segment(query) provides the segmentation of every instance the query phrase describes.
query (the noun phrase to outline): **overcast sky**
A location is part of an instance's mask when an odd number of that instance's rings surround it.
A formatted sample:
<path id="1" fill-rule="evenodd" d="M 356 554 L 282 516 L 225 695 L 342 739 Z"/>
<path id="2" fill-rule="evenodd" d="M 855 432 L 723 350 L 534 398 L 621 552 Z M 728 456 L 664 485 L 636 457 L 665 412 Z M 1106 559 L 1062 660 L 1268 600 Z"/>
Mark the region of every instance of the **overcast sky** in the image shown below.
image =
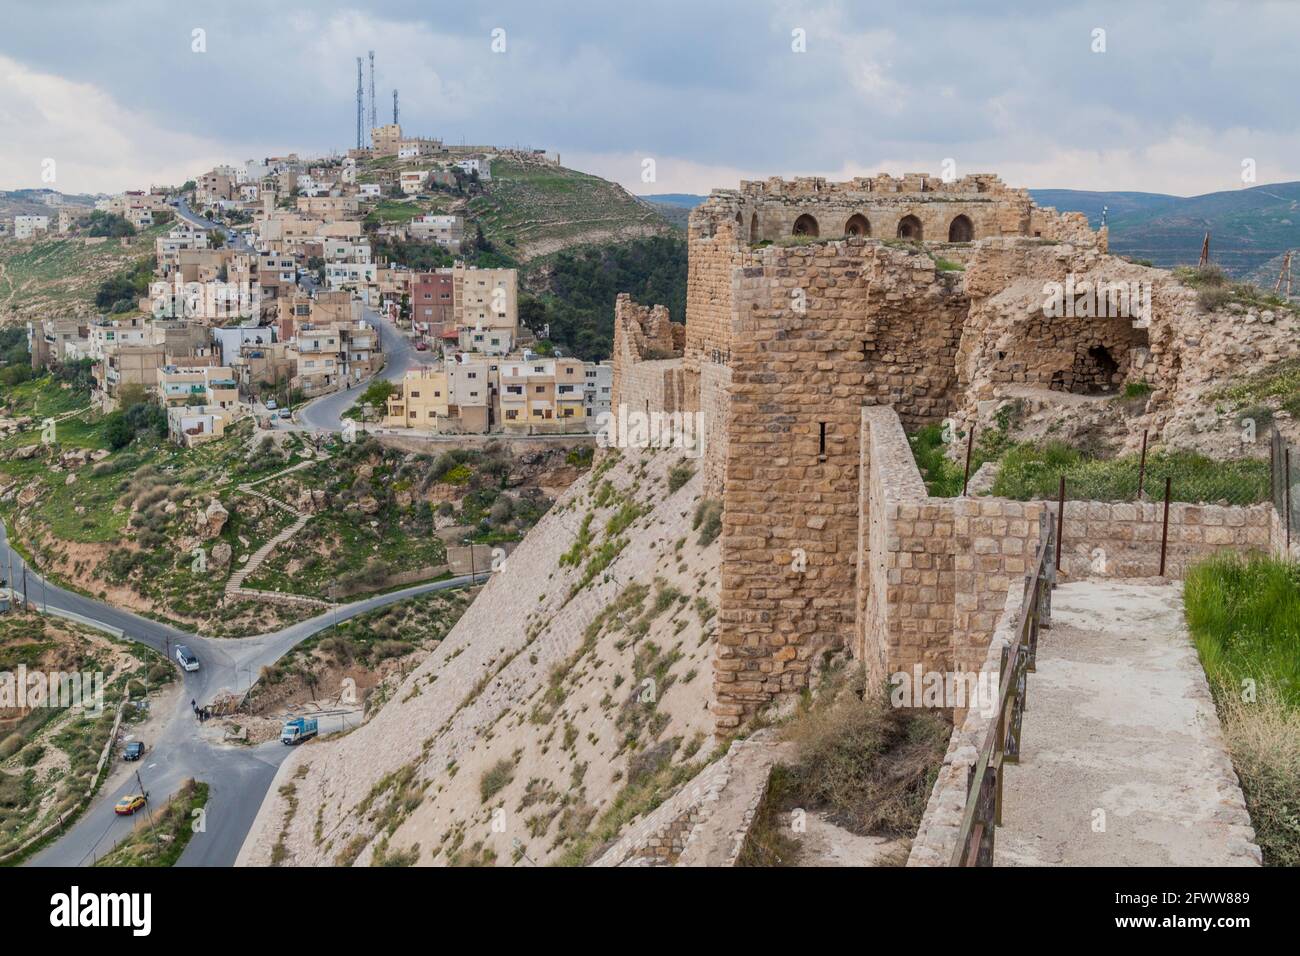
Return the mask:
<path id="1" fill-rule="evenodd" d="M 940 171 L 945 158 L 955 161 L 957 174 L 991 170 L 1017 186 L 1140 190 L 1183 195 L 1242 187 L 1242 160 L 1254 159 L 1258 183 L 1300 179 L 1297 96 L 1300 2 L 1075 2 L 943 0 L 785 3 L 778 0 L 604 0 L 571 3 L 403 0 L 357 4 L 329 0 L 219 3 L 170 0 L 0 0 L 0 189 L 50 185 L 65 192 L 106 191 L 183 181 L 215 164 L 292 151 L 317 155 L 355 145 L 355 57 L 375 49 L 379 121 L 391 120 L 393 87 L 399 88 L 403 130 L 455 142 L 541 146 L 561 153 L 564 164 L 616 180 L 636 193 L 705 192 L 749 178 L 810 174 L 841 178 L 879 172 Z M 654 158 L 655 182 L 641 182 L 645 158 Z M 54 159 L 54 183 L 41 182 L 45 159 Z M 194 30 L 204 30 L 206 52 L 195 52 Z M 493 32 L 504 31 L 504 52 L 493 52 Z"/>

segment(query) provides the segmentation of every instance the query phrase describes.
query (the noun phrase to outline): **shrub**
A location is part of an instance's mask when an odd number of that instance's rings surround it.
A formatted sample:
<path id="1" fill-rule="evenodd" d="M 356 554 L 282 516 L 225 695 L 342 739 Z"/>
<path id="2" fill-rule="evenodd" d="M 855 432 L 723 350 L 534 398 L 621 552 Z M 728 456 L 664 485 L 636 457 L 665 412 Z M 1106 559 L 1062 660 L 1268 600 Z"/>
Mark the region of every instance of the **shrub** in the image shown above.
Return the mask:
<path id="1" fill-rule="evenodd" d="M 12 756 L 25 745 L 25 739 L 21 733 L 13 733 L 0 742 L 0 760 L 6 759 Z"/>
<path id="2" fill-rule="evenodd" d="M 704 499 L 698 504 L 694 515 L 692 527 L 700 531 L 697 543 L 702 547 L 707 547 L 720 535 L 723 506 L 722 502 L 715 499 Z"/>
<path id="3" fill-rule="evenodd" d="M 480 780 L 480 793 L 482 802 L 486 803 L 496 794 L 509 784 L 513 778 L 514 768 L 513 762 L 507 759 L 502 759 L 492 766 L 489 770 L 485 771 Z"/>
<path id="4" fill-rule="evenodd" d="M 693 466 L 687 462 L 683 462 L 673 467 L 668 474 L 668 489 L 670 494 L 675 493 L 689 481 L 695 475 L 695 470 Z"/>

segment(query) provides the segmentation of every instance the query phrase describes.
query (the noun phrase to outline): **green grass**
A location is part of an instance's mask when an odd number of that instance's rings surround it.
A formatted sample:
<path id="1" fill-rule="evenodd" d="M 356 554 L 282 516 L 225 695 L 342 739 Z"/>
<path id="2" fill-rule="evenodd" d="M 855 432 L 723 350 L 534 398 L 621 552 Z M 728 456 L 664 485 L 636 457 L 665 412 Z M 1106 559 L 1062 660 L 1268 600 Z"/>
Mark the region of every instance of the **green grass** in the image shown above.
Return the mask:
<path id="1" fill-rule="evenodd" d="M 1245 679 L 1270 688 L 1291 708 L 1300 710 L 1300 565 L 1257 556 L 1246 558 L 1224 554 L 1192 569 L 1186 577 L 1185 596 L 1188 624 L 1208 674 L 1213 680 L 1236 687 Z"/>
<path id="2" fill-rule="evenodd" d="M 992 489 L 994 495 L 1020 500 L 1057 498 L 1061 474 L 1066 476 L 1066 496 L 1071 500 L 1137 501 L 1140 456 L 1128 455 L 1113 459 L 1098 459 L 1058 441 L 1041 445 L 1017 444 L 1002 456 L 1002 468 Z M 1183 502 L 1221 502 L 1244 505 L 1270 499 L 1268 462 L 1253 460 L 1218 461 L 1191 452 L 1149 452 L 1143 485 L 1148 500 L 1163 500 L 1166 476 L 1172 478 L 1171 500 Z"/>
<path id="3" fill-rule="evenodd" d="M 1184 596 L 1188 626 L 1209 680 L 1258 842 L 1267 865 L 1300 867 L 1300 652 L 1300 565 L 1261 556 L 1246 557 L 1223 555 L 1193 568 L 1186 578 Z"/>

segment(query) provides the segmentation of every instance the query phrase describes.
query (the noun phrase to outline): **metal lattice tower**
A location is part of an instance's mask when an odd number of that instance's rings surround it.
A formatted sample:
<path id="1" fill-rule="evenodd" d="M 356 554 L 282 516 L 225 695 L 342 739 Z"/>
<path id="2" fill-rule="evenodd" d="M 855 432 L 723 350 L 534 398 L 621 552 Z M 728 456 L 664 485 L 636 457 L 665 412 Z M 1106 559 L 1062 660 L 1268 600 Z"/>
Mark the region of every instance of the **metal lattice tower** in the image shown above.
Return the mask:
<path id="1" fill-rule="evenodd" d="M 357 69 L 356 112 L 356 148 L 361 150 L 363 141 L 363 125 L 364 115 L 362 67 L 362 59 L 359 55 L 356 59 Z"/>
<path id="2" fill-rule="evenodd" d="M 368 54 L 369 60 L 369 124 L 372 129 L 377 125 L 374 70 L 375 58 L 375 53 L 372 49 Z"/>
<path id="3" fill-rule="evenodd" d="M 395 126 L 398 122 L 398 90 L 394 89 L 392 94 L 393 102 L 393 119 L 392 121 Z"/>

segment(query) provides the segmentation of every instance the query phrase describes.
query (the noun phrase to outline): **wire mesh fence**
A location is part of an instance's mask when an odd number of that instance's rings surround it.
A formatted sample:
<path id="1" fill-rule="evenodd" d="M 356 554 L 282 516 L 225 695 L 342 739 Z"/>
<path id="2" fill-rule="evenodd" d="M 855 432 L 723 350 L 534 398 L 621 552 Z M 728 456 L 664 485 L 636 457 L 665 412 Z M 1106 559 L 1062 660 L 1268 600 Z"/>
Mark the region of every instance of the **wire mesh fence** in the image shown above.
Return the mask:
<path id="1" fill-rule="evenodd" d="M 1065 500 L 1115 502 L 1164 501 L 1167 486 L 1172 502 L 1245 506 L 1268 501 L 1274 496 L 1274 481 L 1269 461 L 1262 458 L 1218 460 L 1187 451 L 1148 450 L 1146 434 L 1141 452 L 1110 459 L 1094 459 L 1066 445 L 1020 446 L 1012 448 L 1000 459 L 998 475 L 989 492 L 995 495 L 1021 500 L 1056 500 L 1060 495 L 1063 478 Z"/>

